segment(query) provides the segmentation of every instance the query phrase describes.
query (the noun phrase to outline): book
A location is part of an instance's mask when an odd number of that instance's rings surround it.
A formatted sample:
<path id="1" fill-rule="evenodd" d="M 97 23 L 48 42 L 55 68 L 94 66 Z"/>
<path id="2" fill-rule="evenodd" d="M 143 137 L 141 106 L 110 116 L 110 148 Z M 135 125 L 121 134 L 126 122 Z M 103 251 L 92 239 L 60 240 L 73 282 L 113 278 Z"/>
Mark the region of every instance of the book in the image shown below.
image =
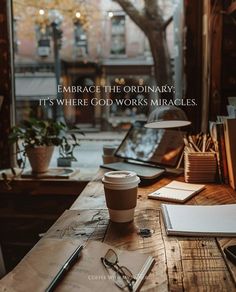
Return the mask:
<path id="1" fill-rule="evenodd" d="M 229 98 L 228 96 L 228 101 L 229 105 L 235 106 L 236 108 L 236 97 L 234 96 L 235 97 L 231 96 Z"/>
<path id="2" fill-rule="evenodd" d="M 236 236 L 236 204 L 222 205 L 206 206 L 184 205 L 180 205 L 162 204 L 161 207 L 163 217 L 166 229 L 167 235 L 199 236 L 219 236 L 223 237 L 228 236 Z"/>
<path id="3" fill-rule="evenodd" d="M 170 201 L 177 202 L 184 202 L 186 201 L 205 188 L 205 185 L 201 184 L 195 184 L 180 182 L 175 180 L 165 186 L 158 189 L 150 194 L 148 194 L 148 198 L 155 199 Z"/>
<path id="4" fill-rule="evenodd" d="M 224 123 L 222 122 L 209 122 L 210 133 L 213 141 L 214 143 L 216 153 L 218 170 L 218 174 L 219 182 L 228 184 L 228 169 L 227 162 L 225 145 L 224 130 Z"/>
<path id="5" fill-rule="evenodd" d="M 218 146 L 219 156 L 221 172 L 222 182 L 225 182 L 223 183 L 227 184 L 229 183 L 228 172 L 228 168 L 227 161 L 225 144 L 224 131 L 224 124 L 222 123 L 216 123 L 217 136 L 217 140 Z"/>
<path id="6" fill-rule="evenodd" d="M 229 116 L 233 118 L 236 118 L 236 97 L 230 96 L 232 97 L 228 97 L 228 101 L 229 105 L 227 105 L 227 111 Z"/>
<path id="7" fill-rule="evenodd" d="M 226 118 L 224 121 L 224 125 L 225 143 L 226 153 L 228 169 L 229 183 L 231 187 L 235 190 L 236 188 L 236 137 L 235 133 L 236 125 L 236 119 Z"/>
<path id="8" fill-rule="evenodd" d="M 21 175 L 22 178 L 30 178 L 47 179 L 68 179 L 72 177 L 74 175 L 80 171 L 78 169 L 70 168 L 64 168 L 58 167 L 56 168 L 49 168 L 47 172 L 43 173 L 35 173 L 30 169 L 24 171 Z"/>
<path id="9" fill-rule="evenodd" d="M 2 106 L 4 98 L 1 94 L 0 97 L 0 111 Z"/>
<path id="10" fill-rule="evenodd" d="M 138 291 L 155 262 L 154 258 L 146 254 L 142 254 L 135 251 L 130 251 L 118 249 L 110 245 L 96 241 L 89 241 L 83 249 L 80 257 L 77 261 L 66 274 L 63 280 L 59 283 L 58 290 L 63 291 L 101 291 L 106 292 L 115 291 L 120 292 L 121 290 L 114 282 L 115 276 L 111 268 L 107 268 L 102 264 L 101 257 L 104 257 L 106 253 L 109 249 L 113 249 L 116 253 L 118 257 L 118 265 L 127 267 L 132 273 L 135 280 L 133 287 L 133 291 Z M 14 269 L 1 280 L 0 286 L 0 290 L 9 289 L 17 287 L 22 291 L 45 291 L 49 284 L 66 261 L 81 243 L 78 239 L 57 239 L 47 238 L 41 240 Z M 35 279 L 32 281 L 22 281 L 22 279 Z M 122 291 L 128 291 L 127 288 Z"/>
<path id="11" fill-rule="evenodd" d="M 234 118 L 236 118 L 236 106 L 232 105 L 227 105 L 227 110 L 229 117 Z"/>
<path id="12" fill-rule="evenodd" d="M 88 271 L 91 276 L 95 276 L 93 281 L 89 281 L 94 283 L 89 287 L 93 291 L 98 291 L 102 289 L 102 291 L 121 291 L 114 283 L 114 279 L 115 275 L 111 269 L 106 269 L 103 265 L 101 261 L 101 257 L 104 257 L 106 253 L 109 249 L 113 249 L 116 253 L 118 257 L 118 264 L 121 266 L 127 267 L 132 273 L 135 280 L 133 287 L 133 291 L 138 291 L 143 283 L 145 278 L 148 274 L 153 266 L 155 262 L 154 258 L 151 256 L 139 253 L 135 251 L 130 251 L 118 249 L 110 245 L 101 242 L 95 241 L 90 241 L 83 252 L 81 260 L 78 264 L 79 273 L 78 274 L 78 283 L 82 282 L 85 283 L 80 287 L 86 286 L 86 278 L 88 279 Z M 96 281 L 97 276 L 102 277 L 104 283 L 99 285 L 98 281 Z M 125 291 L 129 291 L 126 288 Z M 83 282 L 84 278 L 85 282 Z"/>

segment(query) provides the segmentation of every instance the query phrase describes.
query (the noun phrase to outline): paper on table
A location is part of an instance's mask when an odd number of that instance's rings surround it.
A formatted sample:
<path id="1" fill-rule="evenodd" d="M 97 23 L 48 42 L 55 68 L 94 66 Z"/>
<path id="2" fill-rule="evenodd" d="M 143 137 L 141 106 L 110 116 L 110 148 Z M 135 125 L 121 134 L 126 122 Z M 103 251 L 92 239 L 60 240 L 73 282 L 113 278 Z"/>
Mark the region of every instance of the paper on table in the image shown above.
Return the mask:
<path id="1" fill-rule="evenodd" d="M 180 205 L 176 205 L 162 204 L 162 210 L 167 231 L 168 234 L 185 235 L 201 235 L 224 236 L 236 236 L 236 204 L 226 205 L 204 206 Z"/>

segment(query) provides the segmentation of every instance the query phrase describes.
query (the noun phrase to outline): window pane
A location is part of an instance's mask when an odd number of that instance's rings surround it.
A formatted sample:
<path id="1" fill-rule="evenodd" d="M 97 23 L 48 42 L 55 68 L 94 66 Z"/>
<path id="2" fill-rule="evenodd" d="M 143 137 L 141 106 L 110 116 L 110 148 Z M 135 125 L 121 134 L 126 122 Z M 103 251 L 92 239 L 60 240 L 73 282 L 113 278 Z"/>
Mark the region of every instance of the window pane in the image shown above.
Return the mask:
<path id="1" fill-rule="evenodd" d="M 111 130 L 116 124 L 131 123 L 136 119 L 145 118 L 150 110 L 150 100 L 158 98 L 158 94 L 146 88 L 156 86 L 154 64 L 148 41 L 144 33 L 121 8 L 118 4 L 112 1 L 78 0 L 57 1 L 35 0 L 13 0 L 15 64 L 16 112 L 16 121 L 18 122 L 31 116 L 41 118 L 64 119 L 67 124 L 106 130 Z M 140 12 L 143 8 L 143 1 L 135 1 Z M 168 37 L 168 42 L 173 41 L 173 30 Z M 148 102 L 141 103 L 142 99 Z"/>
<path id="2" fill-rule="evenodd" d="M 121 15 L 123 16 L 113 16 L 111 22 L 111 36 L 112 40 L 111 41 L 111 54 L 118 55 L 126 54 L 125 53 L 125 45 L 126 47 L 125 40 L 125 16 Z"/>

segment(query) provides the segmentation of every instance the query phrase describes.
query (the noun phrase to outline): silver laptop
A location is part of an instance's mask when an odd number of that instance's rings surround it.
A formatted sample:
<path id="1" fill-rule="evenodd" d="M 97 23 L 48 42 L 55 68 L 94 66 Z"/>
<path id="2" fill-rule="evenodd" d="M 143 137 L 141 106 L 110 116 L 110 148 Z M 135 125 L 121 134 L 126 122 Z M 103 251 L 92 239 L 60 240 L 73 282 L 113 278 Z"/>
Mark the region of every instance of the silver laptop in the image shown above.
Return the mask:
<path id="1" fill-rule="evenodd" d="M 141 179 L 150 180 L 156 179 L 166 171 L 166 168 L 174 168 L 178 165 L 183 149 L 183 137 L 185 133 L 179 130 L 167 129 L 149 129 L 144 127 L 145 121 L 136 121 L 131 127 L 115 153 L 116 157 L 122 158 L 125 162 L 118 162 L 100 165 L 101 167 L 113 170 L 126 170 L 135 171 Z"/>

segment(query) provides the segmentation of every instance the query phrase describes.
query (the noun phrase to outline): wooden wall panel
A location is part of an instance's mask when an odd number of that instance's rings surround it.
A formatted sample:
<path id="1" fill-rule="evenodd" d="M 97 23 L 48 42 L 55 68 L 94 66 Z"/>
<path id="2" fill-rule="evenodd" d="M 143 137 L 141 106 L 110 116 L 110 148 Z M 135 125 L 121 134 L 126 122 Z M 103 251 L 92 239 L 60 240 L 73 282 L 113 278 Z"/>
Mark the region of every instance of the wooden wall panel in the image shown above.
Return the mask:
<path id="1" fill-rule="evenodd" d="M 0 112 L 0 168 L 5 168 L 10 166 L 10 161 L 11 159 L 9 146 L 7 142 L 9 131 L 11 125 L 12 107 L 12 94 L 13 88 L 11 82 L 12 73 L 11 66 L 11 42 L 8 24 L 10 20 L 7 13 L 8 9 L 8 4 L 9 6 L 12 1 L 2 0 L 0 7 L 0 70 L 1 74 L 0 87 L 0 95 L 4 97 L 3 103 Z"/>
<path id="2" fill-rule="evenodd" d="M 197 107 L 186 107 L 187 114 L 189 118 L 192 122 L 192 130 L 196 132 L 200 130 L 201 118 L 200 111 L 201 113 L 202 97 L 202 1 L 198 1 L 184 0 L 185 10 L 185 16 L 186 38 L 185 61 L 185 69 L 184 67 L 186 82 L 186 97 L 188 98 L 195 99 L 197 103 Z"/>
<path id="3" fill-rule="evenodd" d="M 221 101 L 222 97 L 221 92 L 221 84 L 222 60 L 221 56 L 222 50 L 222 31 L 223 21 L 222 12 L 223 8 L 222 5 L 222 1 L 215 1 L 212 5 L 210 21 L 210 32 L 211 60 L 210 70 L 211 74 L 210 95 L 210 101 L 209 116 L 210 120 L 216 120 L 217 116 L 221 114 Z"/>
<path id="4" fill-rule="evenodd" d="M 228 100 L 227 100 L 229 96 L 236 96 L 236 36 L 236 17 L 234 12 L 234 18 L 232 18 L 232 15 L 224 14 L 223 17 L 223 29 L 222 52 L 222 85 L 221 83 L 222 90 L 221 109 L 222 114 L 226 113 L 226 105 L 228 104 Z M 224 0 L 223 3 L 223 11 L 227 11 L 228 8 L 232 1 L 230 0 Z"/>

